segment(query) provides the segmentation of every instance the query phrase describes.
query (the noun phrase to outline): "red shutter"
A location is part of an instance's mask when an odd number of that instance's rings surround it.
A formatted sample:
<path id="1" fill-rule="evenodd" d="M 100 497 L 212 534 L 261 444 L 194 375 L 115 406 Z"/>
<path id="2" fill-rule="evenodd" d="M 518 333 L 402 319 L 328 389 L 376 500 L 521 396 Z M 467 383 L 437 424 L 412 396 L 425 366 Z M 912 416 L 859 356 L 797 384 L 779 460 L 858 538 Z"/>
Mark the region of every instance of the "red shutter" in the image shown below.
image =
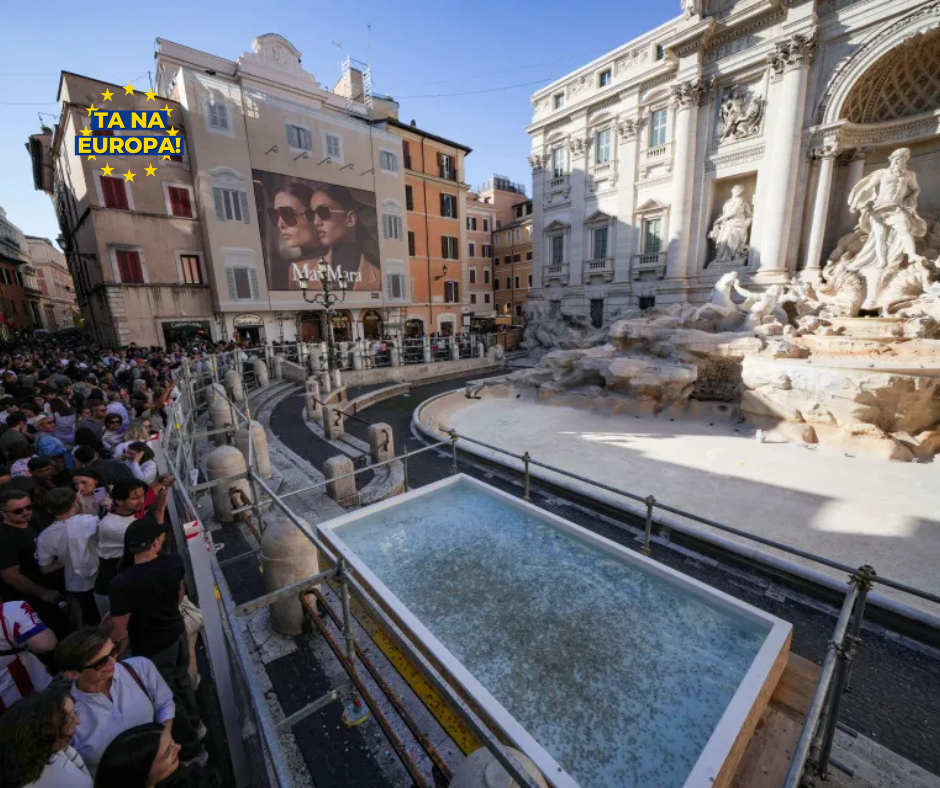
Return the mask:
<path id="1" fill-rule="evenodd" d="M 192 208 L 189 193 L 187 189 L 172 187 L 168 187 L 172 215 L 184 217 L 192 217 Z"/>
<path id="2" fill-rule="evenodd" d="M 123 283 L 137 283 L 141 284 L 145 281 L 143 279 L 139 255 L 136 251 L 118 250 L 116 254 L 117 258 L 120 278 Z"/>
<path id="3" fill-rule="evenodd" d="M 102 191 L 104 198 L 105 206 L 109 208 L 127 210 L 129 206 L 123 181 L 121 179 L 101 176 L 101 180 Z"/>

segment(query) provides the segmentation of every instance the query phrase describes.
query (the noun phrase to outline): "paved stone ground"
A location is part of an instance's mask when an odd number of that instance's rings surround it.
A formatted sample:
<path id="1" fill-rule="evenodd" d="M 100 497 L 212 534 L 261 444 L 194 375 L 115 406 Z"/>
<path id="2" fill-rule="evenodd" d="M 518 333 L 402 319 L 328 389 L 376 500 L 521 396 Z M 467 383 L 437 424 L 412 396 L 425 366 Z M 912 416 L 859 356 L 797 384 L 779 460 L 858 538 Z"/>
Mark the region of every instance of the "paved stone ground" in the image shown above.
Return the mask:
<path id="1" fill-rule="evenodd" d="M 853 672 L 851 691 L 844 697 L 840 721 L 934 774 L 940 774 L 940 662 L 935 655 L 897 642 L 890 632 L 864 631 L 862 647 Z M 797 653 L 821 664 L 835 623 L 835 612 L 828 607 L 770 585 L 766 579 L 723 566 L 710 559 L 684 554 L 664 545 L 654 545 L 651 557 L 794 624 L 792 649 Z M 462 388 L 463 380 L 454 380 L 411 389 L 411 394 L 378 403 L 360 414 L 373 422 L 387 422 L 394 428 L 396 447 L 411 451 L 424 445 L 410 433 L 411 413 L 422 401 L 438 393 Z M 535 492 L 533 503 L 632 549 L 638 548 L 633 533 L 614 526 L 606 519 L 562 500 L 557 496 Z M 450 452 L 425 452 L 409 460 L 409 484 L 415 487 L 441 479 L 451 473 Z M 518 482 L 460 460 L 460 470 L 519 496 L 521 492 Z M 365 426 L 351 421 L 347 431 L 363 439 L 367 437 Z M 278 437 L 290 424 L 278 419 L 271 420 Z M 360 392 L 350 391 L 351 399 Z"/>

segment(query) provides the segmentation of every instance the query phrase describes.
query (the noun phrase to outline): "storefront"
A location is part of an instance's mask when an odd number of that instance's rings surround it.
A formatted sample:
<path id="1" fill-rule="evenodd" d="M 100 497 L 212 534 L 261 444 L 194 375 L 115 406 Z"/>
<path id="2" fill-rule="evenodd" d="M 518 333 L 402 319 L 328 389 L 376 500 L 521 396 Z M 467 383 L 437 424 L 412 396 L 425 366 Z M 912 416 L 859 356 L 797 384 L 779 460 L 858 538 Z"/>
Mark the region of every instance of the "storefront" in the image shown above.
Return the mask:
<path id="1" fill-rule="evenodd" d="M 264 322 L 261 316 L 253 313 L 246 313 L 235 316 L 233 323 L 236 343 L 259 343 L 264 342 L 265 338 L 264 327 Z"/>
<path id="2" fill-rule="evenodd" d="M 174 320 L 163 322 L 162 327 L 166 347 L 176 344 L 184 346 L 189 343 L 200 341 L 211 341 L 210 321 L 206 320 Z"/>
<path id="3" fill-rule="evenodd" d="M 377 311 L 373 310 L 368 310 L 363 312 L 362 317 L 363 337 L 368 340 L 376 339 L 381 337 L 383 333 L 383 322 L 381 317 Z"/>

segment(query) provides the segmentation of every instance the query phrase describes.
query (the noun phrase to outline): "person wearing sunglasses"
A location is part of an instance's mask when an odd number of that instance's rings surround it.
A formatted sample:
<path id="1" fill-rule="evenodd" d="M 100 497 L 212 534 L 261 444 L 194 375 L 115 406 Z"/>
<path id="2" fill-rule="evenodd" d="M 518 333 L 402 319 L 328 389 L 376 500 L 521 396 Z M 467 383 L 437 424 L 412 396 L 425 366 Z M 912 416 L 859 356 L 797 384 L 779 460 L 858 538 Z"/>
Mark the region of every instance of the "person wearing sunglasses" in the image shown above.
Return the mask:
<path id="1" fill-rule="evenodd" d="M 75 711 L 81 720 L 75 731 L 73 745 L 93 775 L 106 749 L 119 734 L 135 726 L 156 722 L 172 732 L 176 711 L 171 691 L 150 660 L 143 657 L 132 657 L 118 664 L 121 645 L 113 641 L 107 629 L 86 627 L 68 636 L 59 643 L 54 653 L 54 662 L 72 682 L 71 694 L 75 704 Z"/>
<path id="2" fill-rule="evenodd" d="M 313 191 L 307 186 L 297 181 L 280 188 L 274 197 L 273 207 L 268 209 L 269 219 L 278 230 L 282 249 L 286 251 L 285 258 L 306 260 L 313 258 L 318 254 L 320 246 L 310 207 Z"/>
<path id="3" fill-rule="evenodd" d="M 348 188 L 333 184 L 319 184 L 313 194 L 310 205 L 314 225 L 324 261 L 335 271 L 347 281 L 350 290 L 378 290 L 380 286 L 378 242 L 362 224 L 361 205 Z"/>

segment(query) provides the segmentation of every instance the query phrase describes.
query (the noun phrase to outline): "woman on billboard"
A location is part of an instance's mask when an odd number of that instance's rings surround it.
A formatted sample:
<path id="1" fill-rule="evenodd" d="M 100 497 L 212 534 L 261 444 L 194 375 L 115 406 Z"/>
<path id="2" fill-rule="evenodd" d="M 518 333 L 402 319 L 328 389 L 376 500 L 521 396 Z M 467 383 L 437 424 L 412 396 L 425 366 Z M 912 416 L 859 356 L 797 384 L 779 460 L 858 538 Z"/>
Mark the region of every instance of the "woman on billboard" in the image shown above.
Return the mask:
<path id="1" fill-rule="evenodd" d="M 329 268 L 329 275 L 334 282 L 344 278 L 347 288 L 355 290 L 380 290 L 380 271 L 377 241 L 361 222 L 360 211 L 362 207 L 347 187 L 331 184 L 317 184 L 314 189 L 295 182 L 283 187 L 276 193 L 269 217 L 278 229 L 284 247 L 299 249 L 299 259 L 291 264 L 288 276 L 288 289 L 296 289 L 301 272 L 307 274 L 311 287 L 316 287 L 319 274 L 317 264 L 322 259 Z"/>

